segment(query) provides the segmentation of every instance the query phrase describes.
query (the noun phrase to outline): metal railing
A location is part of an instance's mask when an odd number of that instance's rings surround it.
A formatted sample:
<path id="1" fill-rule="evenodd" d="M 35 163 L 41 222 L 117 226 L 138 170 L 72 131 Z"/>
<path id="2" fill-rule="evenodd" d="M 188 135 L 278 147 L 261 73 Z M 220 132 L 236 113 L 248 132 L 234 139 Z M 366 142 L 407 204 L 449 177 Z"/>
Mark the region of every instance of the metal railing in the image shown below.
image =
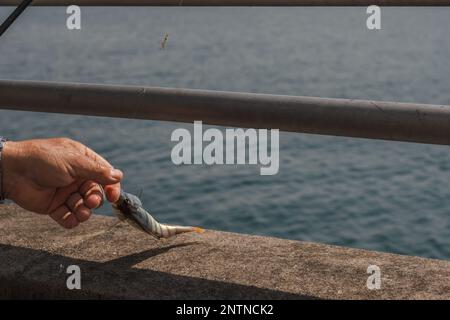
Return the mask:
<path id="1" fill-rule="evenodd" d="M 367 6 L 371 5 L 388 6 L 450 6 L 450 0 L 33 0 L 33 6 L 66 6 L 70 5 L 91 6 Z M 22 0 L 0 0 L 0 6 L 5 5 L 19 5 Z"/>
<path id="2" fill-rule="evenodd" d="M 24 81 L 0 80 L 0 109 L 126 118 L 171 121 L 191 123 L 200 120 L 207 124 L 236 127 L 265 128 L 279 129 L 283 131 L 342 136 L 450 145 L 450 106 L 376 101 L 259 94 L 185 89 L 130 86 Z"/>

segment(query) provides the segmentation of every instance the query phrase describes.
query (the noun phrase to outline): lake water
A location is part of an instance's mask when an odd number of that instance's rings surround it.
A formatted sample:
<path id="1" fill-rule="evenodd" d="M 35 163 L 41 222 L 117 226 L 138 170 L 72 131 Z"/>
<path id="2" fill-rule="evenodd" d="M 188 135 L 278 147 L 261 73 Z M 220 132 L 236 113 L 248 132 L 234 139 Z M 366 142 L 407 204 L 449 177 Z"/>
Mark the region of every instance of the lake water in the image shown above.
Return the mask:
<path id="1" fill-rule="evenodd" d="M 65 8 L 30 8 L 0 41 L 0 78 L 180 87 L 330 97 L 372 99 L 450 105 L 450 8 L 382 8 L 382 31 L 370 31 L 365 28 L 366 8 L 82 8 L 82 31 L 68 31 L 65 27 Z M 446 259 L 450 259 L 450 148 L 441 146 L 288 133 L 280 135 L 280 172 L 274 176 L 260 176 L 257 166 L 174 166 L 171 161 L 171 133 L 177 126 L 192 129 L 192 125 L 145 121 L 0 111 L 0 134 L 13 139 L 66 136 L 87 144 L 125 172 L 124 188 L 130 192 L 140 193 L 148 209 L 163 222 L 204 226 L 208 228 L 349 246 L 404 254 Z M 166 49 L 160 50 L 160 42 L 166 32 L 169 36 Z M 5 18 L 10 9 L 0 8 L 0 19 Z M 99 212 L 111 214 L 109 206 Z"/>

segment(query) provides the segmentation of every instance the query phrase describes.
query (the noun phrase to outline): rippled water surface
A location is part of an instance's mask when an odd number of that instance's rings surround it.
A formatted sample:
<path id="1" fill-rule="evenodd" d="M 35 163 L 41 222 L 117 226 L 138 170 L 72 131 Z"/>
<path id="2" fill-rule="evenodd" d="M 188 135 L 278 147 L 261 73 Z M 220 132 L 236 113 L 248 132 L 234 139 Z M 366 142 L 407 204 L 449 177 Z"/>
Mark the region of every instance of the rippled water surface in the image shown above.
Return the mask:
<path id="1" fill-rule="evenodd" d="M 450 81 L 450 8 L 382 8 L 382 31 L 375 32 L 365 29 L 365 8 L 83 8 L 82 31 L 66 31 L 64 8 L 30 8 L 0 41 L 0 78 L 109 83 L 196 88 L 345 98 L 356 98 L 444 104 L 450 105 L 449 85 Z M 0 134 L 15 139 L 58 136 L 67 136 L 88 144 L 126 173 L 125 188 L 131 192 L 142 191 L 145 204 L 159 219 L 167 222 L 200 225 L 208 228 L 320 242 L 399 253 L 450 259 L 450 152 L 449 147 L 286 133 L 280 135 L 280 173 L 274 176 L 260 176 L 256 166 L 173 166 L 170 157 L 171 149 L 170 134 L 180 124 L 146 121 L 0 111 Z M 160 50 L 160 42 L 166 32 L 169 36 L 166 50 Z M 4 18 L 10 9 L 0 8 L 0 18 Z M 101 212 L 110 214 L 110 208 L 102 208 Z M 192 130 L 192 125 L 180 125 Z"/>

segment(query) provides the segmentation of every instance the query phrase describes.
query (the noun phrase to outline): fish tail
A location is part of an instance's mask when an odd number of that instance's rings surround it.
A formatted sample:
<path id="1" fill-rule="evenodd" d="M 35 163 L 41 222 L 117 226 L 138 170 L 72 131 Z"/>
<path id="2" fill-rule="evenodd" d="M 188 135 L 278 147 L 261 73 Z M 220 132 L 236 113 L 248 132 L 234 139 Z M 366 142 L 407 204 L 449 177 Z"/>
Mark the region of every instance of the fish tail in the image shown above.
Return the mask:
<path id="1" fill-rule="evenodd" d="M 193 231 L 193 232 L 198 233 L 200 234 L 205 232 L 205 229 L 198 227 L 192 227 Z"/>
<path id="2" fill-rule="evenodd" d="M 162 232 L 160 233 L 161 237 L 168 238 L 179 234 L 193 232 L 199 233 L 203 233 L 204 229 L 197 227 L 183 226 L 179 226 L 161 225 Z"/>

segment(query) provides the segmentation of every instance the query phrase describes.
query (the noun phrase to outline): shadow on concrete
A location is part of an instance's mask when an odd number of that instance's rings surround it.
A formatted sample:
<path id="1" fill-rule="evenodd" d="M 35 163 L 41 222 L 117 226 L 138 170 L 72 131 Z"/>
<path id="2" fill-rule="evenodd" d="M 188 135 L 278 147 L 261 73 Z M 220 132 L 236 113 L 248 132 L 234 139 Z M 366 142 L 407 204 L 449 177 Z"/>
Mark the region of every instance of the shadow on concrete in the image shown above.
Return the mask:
<path id="1" fill-rule="evenodd" d="M 133 267 L 140 262 L 164 253 L 174 248 L 193 245 L 196 243 L 185 243 L 185 244 L 165 246 L 121 257 L 102 263 L 52 254 L 45 251 L 0 244 L 0 260 L 3 266 L 0 270 L 0 298 L 41 299 L 314 299 L 310 297 L 257 287 L 195 277 L 192 277 Z M 66 284 L 67 279 L 70 275 L 65 272 L 69 265 L 78 265 L 81 270 L 81 290 L 68 290 Z"/>
<path id="2" fill-rule="evenodd" d="M 175 248 L 185 247 L 197 244 L 197 242 L 189 242 L 187 243 L 177 244 L 173 245 L 169 245 L 136 253 L 121 257 L 102 263 L 103 267 L 106 267 L 110 265 L 116 267 L 120 267 L 121 269 L 130 268 L 137 264 L 150 258 L 167 252 Z"/>

